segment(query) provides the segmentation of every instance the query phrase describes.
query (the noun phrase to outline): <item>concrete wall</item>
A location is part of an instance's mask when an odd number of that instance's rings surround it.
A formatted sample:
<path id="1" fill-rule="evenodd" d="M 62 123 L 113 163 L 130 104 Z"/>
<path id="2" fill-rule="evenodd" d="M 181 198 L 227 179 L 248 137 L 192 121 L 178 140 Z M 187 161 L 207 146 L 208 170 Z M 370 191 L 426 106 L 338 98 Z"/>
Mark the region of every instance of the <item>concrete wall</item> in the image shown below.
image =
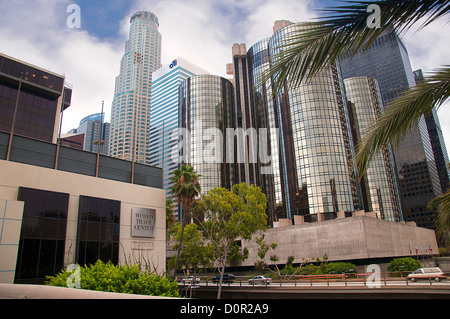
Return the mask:
<path id="1" fill-rule="evenodd" d="M 268 244 L 275 242 L 278 246 L 274 253 L 279 257 L 279 263 L 284 264 L 289 256 L 295 256 L 294 263 L 301 263 L 303 259 L 312 260 L 316 258 L 322 259 L 326 253 L 329 261 L 352 260 L 391 257 L 397 257 L 415 255 L 416 246 L 419 251 L 418 255 L 433 254 L 438 254 L 438 248 L 434 231 L 401 223 L 392 222 L 365 216 L 356 216 L 306 224 L 268 229 L 265 233 L 265 239 Z M 235 266 L 251 266 L 260 259 L 257 255 L 258 246 L 254 241 L 244 242 L 241 247 L 249 249 L 249 258 L 245 261 L 231 264 Z M 273 253 L 269 252 L 265 260 L 270 265 L 269 256 Z M 428 251 L 431 245 L 432 251 Z"/>
<path id="2" fill-rule="evenodd" d="M 81 195 L 121 201 L 120 234 L 119 263 L 127 261 L 132 263 L 148 261 L 154 265 L 159 273 L 165 271 L 166 248 L 165 243 L 165 190 L 77 174 L 7 161 L 0 161 L 0 220 L 3 231 L 0 243 L 0 282 L 7 283 L 12 283 L 17 255 L 23 207 L 23 203 L 17 202 L 19 186 L 70 194 L 66 236 L 65 259 L 66 266 L 74 262 L 77 232 L 79 199 Z M 155 238 L 131 237 L 131 211 L 132 207 L 139 207 L 156 209 Z"/>

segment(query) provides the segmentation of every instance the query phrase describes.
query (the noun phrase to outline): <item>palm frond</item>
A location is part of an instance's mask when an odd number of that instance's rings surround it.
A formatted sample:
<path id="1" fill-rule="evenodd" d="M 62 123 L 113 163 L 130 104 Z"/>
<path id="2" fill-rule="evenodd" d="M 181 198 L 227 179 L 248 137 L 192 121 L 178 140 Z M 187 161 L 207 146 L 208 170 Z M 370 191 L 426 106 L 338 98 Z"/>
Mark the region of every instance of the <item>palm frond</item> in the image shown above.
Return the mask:
<path id="1" fill-rule="evenodd" d="M 286 38 L 283 44 L 277 48 L 280 52 L 273 57 L 271 68 L 262 78 L 263 82 L 274 79 L 274 94 L 280 93 L 283 85 L 297 86 L 304 80 L 308 80 L 324 68 L 328 67 L 341 57 L 348 55 L 352 56 L 360 50 L 366 50 L 376 38 L 385 33 L 395 32 L 400 34 L 406 31 L 421 18 L 426 18 L 425 22 L 420 27 L 424 27 L 449 13 L 450 5 L 448 1 L 442 0 L 417 1 L 411 0 L 402 1 L 397 0 L 385 0 L 381 1 L 343 1 L 349 5 L 340 6 L 323 11 L 327 13 L 324 17 L 320 18 L 313 22 L 303 23 L 301 27 Z M 377 4 L 380 8 L 380 15 L 381 21 L 380 28 L 369 28 L 366 21 L 371 13 L 366 11 L 369 4 Z"/>
<path id="2" fill-rule="evenodd" d="M 414 87 L 388 105 L 386 110 L 368 130 L 362 140 L 357 146 L 355 160 L 360 176 L 365 172 L 370 161 L 374 154 L 380 150 L 390 141 L 394 148 L 398 146 L 400 142 L 413 126 L 418 124 L 422 115 L 430 113 L 434 107 L 439 108 L 450 96 L 450 66 L 446 66 L 438 70 Z"/>

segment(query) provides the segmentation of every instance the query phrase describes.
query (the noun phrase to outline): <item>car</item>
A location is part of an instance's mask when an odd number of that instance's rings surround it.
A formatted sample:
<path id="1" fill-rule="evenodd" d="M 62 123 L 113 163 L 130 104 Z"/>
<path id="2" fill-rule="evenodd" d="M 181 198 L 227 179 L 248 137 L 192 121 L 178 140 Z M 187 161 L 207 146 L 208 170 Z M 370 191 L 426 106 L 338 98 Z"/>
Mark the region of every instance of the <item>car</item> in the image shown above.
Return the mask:
<path id="1" fill-rule="evenodd" d="M 248 280 L 248 283 L 253 285 L 258 284 L 265 285 L 269 285 L 272 281 L 272 279 L 264 276 L 256 276 Z"/>
<path id="2" fill-rule="evenodd" d="M 442 270 L 441 269 L 436 267 L 431 267 L 433 268 L 421 268 L 417 269 L 411 273 L 407 276 L 407 279 L 414 281 L 421 279 L 433 279 L 436 281 L 440 281 L 441 279 L 445 279 L 446 277 Z"/>
<path id="3" fill-rule="evenodd" d="M 200 279 L 201 278 L 192 276 L 188 276 L 182 279 L 182 284 L 187 285 L 193 285 L 198 284 L 200 283 Z"/>
<path id="4" fill-rule="evenodd" d="M 225 283 L 233 283 L 235 279 L 235 276 L 231 274 L 224 273 L 223 276 L 222 282 Z M 218 275 L 212 279 L 213 283 L 219 283 L 220 281 L 220 274 Z"/>

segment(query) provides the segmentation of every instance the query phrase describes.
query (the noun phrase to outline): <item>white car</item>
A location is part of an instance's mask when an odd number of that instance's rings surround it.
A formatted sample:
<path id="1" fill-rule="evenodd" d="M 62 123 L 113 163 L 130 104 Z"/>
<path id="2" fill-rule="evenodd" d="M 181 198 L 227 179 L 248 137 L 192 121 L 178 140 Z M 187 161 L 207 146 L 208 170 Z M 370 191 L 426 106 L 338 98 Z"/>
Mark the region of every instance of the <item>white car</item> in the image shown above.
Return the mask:
<path id="1" fill-rule="evenodd" d="M 265 285 L 269 285 L 272 281 L 272 279 L 264 276 L 256 276 L 248 280 L 248 283 L 254 285 L 260 283 L 258 284 Z"/>
<path id="2" fill-rule="evenodd" d="M 188 276 L 182 279 L 182 283 L 185 285 L 195 285 L 200 283 L 200 279 L 201 278 L 192 276 Z"/>
<path id="3" fill-rule="evenodd" d="M 421 268 L 417 269 L 408 275 L 407 278 L 412 281 L 415 281 L 421 279 L 434 279 L 435 281 L 439 281 L 446 278 L 445 274 L 443 273 L 441 269 L 436 267 L 431 267 L 433 268 Z"/>

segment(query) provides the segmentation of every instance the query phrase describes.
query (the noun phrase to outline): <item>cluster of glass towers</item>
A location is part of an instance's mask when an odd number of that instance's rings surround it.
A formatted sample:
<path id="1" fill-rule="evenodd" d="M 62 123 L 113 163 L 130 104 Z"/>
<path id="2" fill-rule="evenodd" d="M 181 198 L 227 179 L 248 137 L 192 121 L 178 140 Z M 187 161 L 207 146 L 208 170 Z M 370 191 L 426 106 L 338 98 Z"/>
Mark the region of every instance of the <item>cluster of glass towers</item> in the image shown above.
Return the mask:
<path id="1" fill-rule="evenodd" d="M 406 50 L 398 38 L 377 40 L 368 55 L 351 62 L 345 59 L 322 71 L 309 81 L 294 87 L 287 83 L 277 95 L 273 95 L 273 81 L 261 82 L 262 76 L 276 60 L 275 56 L 289 44 L 289 36 L 296 31 L 302 31 L 305 26 L 284 21 L 275 24 L 273 35 L 256 43 L 247 51 L 245 44 L 235 44 L 232 49 L 233 63 L 227 65 L 227 73 L 234 76 L 230 79 L 212 75 L 179 57 L 160 69 L 161 41 L 157 18 L 149 12 L 138 12 L 131 19 L 130 37 L 122 60 L 120 74 L 117 78 L 111 118 L 110 155 L 163 167 L 164 188 L 169 192 L 171 175 L 181 162 L 190 163 L 201 176 L 202 193 L 207 194 L 213 187 L 229 187 L 236 183 L 244 182 L 260 186 L 268 199 L 268 215 L 271 222 L 297 215 L 308 216 L 308 220 L 317 220 L 319 212 L 332 219 L 339 212 L 350 212 L 360 210 L 375 212 L 378 218 L 394 221 L 402 221 L 405 202 L 396 165 L 396 155 L 389 145 L 375 156 L 364 176 L 359 176 L 353 164 L 356 143 L 362 139 L 366 130 L 384 110 L 388 102 L 413 84 L 408 69 L 401 63 L 398 75 L 387 74 L 388 65 L 377 69 L 378 75 L 365 72 L 379 57 L 377 51 L 386 50 L 390 60 L 398 56 L 401 62 L 408 58 Z M 433 168 L 433 164 L 426 161 L 424 166 Z"/>

